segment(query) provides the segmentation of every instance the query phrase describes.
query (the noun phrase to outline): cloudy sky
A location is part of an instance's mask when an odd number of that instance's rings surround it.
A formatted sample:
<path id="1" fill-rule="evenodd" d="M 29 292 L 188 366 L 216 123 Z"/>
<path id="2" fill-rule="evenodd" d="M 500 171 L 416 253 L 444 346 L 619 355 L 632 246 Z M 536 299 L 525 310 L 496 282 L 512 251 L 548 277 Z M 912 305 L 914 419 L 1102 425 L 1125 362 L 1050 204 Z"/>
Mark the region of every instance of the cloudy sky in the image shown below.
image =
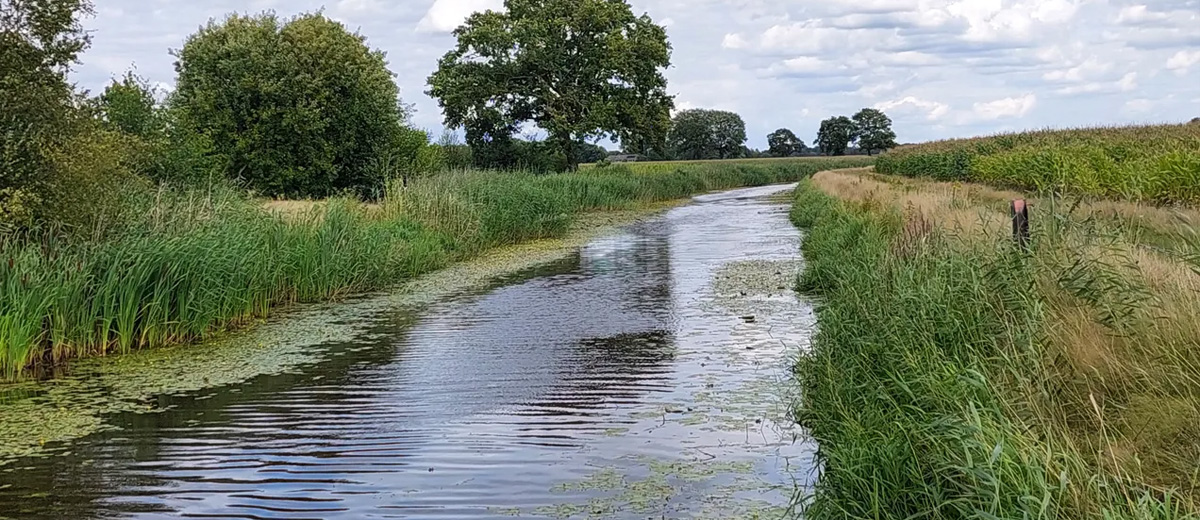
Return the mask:
<path id="1" fill-rule="evenodd" d="M 807 142 L 813 141 L 820 119 L 874 106 L 892 115 L 901 143 L 1031 128 L 1148 122 L 1177 122 L 1200 116 L 1200 0 L 632 0 L 633 8 L 666 26 L 674 49 L 673 66 L 666 72 L 678 107 L 735 110 L 746 119 L 752 147 L 765 148 L 767 133 L 779 127 L 789 127 Z M 168 89 L 175 79 L 170 51 L 207 20 L 231 12 L 273 10 L 285 16 L 318 8 L 368 37 L 370 46 L 386 51 L 406 102 L 416 104 L 415 125 L 439 132 L 442 118 L 436 103 L 422 92 L 438 58 L 454 44 L 450 31 L 472 11 L 501 7 L 503 0 L 96 0 L 96 15 L 85 23 L 95 39 L 73 76 L 80 86 L 95 91 L 133 65 L 141 75 Z"/>

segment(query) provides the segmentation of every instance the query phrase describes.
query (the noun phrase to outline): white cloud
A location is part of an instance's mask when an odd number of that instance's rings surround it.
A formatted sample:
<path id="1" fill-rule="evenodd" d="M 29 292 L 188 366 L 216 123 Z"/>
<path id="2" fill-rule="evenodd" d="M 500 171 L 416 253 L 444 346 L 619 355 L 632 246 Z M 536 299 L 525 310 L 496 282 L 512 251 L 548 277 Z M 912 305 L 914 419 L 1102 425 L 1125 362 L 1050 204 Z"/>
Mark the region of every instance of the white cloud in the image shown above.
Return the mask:
<path id="1" fill-rule="evenodd" d="M 1181 75 L 1186 74 L 1190 67 L 1200 62 L 1200 50 L 1192 51 L 1180 50 L 1167 60 L 1166 64 L 1166 68 L 1172 70 Z"/>
<path id="2" fill-rule="evenodd" d="M 1057 70 L 1048 72 L 1043 75 L 1043 79 L 1048 81 L 1063 82 L 1079 82 L 1094 78 L 1102 75 L 1112 68 L 1112 64 L 1100 61 L 1093 57 L 1075 66 L 1062 70 Z"/>
<path id="3" fill-rule="evenodd" d="M 499 10 L 503 8 L 503 0 L 436 0 L 418 24 L 418 30 L 425 32 L 450 32 L 457 28 L 473 13 L 488 10 Z"/>
<path id="4" fill-rule="evenodd" d="M 1123 92 L 1128 92 L 1136 89 L 1138 85 L 1137 82 L 1137 72 L 1131 72 L 1124 75 L 1117 83 L 1119 90 Z"/>
<path id="5" fill-rule="evenodd" d="M 818 73 L 825 72 L 831 69 L 834 65 L 817 58 L 805 56 L 795 58 L 786 60 L 781 63 L 771 67 L 769 70 L 780 72 L 807 73 Z"/>
<path id="6" fill-rule="evenodd" d="M 1146 5 L 1139 5 L 1126 6 L 1121 9 L 1116 18 L 1116 22 L 1120 24 L 1140 24 L 1148 22 L 1161 21 L 1166 19 L 1170 16 L 1165 13 L 1150 11 Z"/>
<path id="7" fill-rule="evenodd" d="M 1022 117 L 1026 115 L 1036 106 L 1037 100 L 1036 96 L 1031 93 L 1020 97 L 1010 97 L 987 102 L 978 102 L 973 105 L 973 113 L 982 120 L 994 120 L 1003 118 Z"/>
<path id="8" fill-rule="evenodd" d="M 1072 95 L 1088 93 L 1117 92 L 1128 92 L 1136 89 L 1138 85 L 1136 72 L 1131 72 L 1126 74 L 1120 79 L 1114 82 L 1088 82 L 1065 87 L 1055 90 L 1056 94 Z"/>
<path id="9" fill-rule="evenodd" d="M 896 90 L 897 86 L 895 81 L 891 80 L 886 81 L 886 82 L 869 85 L 865 85 L 856 91 L 856 93 L 868 98 L 876 98 L 882 95 Z"/>
<path id="10" fill-rule="evenodd" d="M 1128 113 L 1138 114 L 1148 112 L 1153 108 L 1155 104 L 1152 100 L 1141 98 L 1126 101 L 1123 106 L 1123 110 Z"/>
<path id="11" fill-rule="evenodd" d="M 734 33 L 726 34 L 722 42 L 722 47 L 728 49 L 742 49 L 747 48 L 748 44 L 741 35 Z"/>
<path id="12" fill-rule="evenodd" d="M 938 102 L 921 99 L 911 96 L 906 96 L 904 98 L 876 103 L 873 108 L 883 111 L 890 111 L 895 110 L 901 112 L 914 109 L 920 112 L 924 113 L 926 119 L 931 121 L 940 119 L 949 113 L 950 108 L 947 104 Z"/>

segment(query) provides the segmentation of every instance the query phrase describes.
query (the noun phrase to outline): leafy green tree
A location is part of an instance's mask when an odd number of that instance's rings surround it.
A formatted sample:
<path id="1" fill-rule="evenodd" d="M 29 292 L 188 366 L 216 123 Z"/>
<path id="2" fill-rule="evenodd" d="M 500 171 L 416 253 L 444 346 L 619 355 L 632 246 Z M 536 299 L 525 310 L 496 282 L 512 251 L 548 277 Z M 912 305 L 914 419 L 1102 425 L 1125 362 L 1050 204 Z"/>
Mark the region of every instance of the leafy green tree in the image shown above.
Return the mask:
<path id="1" fill-rule="evenodd" d="M 608 156 L 608 150 L 598 145 L 591 143 L 581 143 L 578 147 L 579 149 L 577 155 L 581 163 L 595 163 L 607 158 Z"/>
<path id="2" fill-rule="evenodd" d="M 854 134 L 858 142 L 859 147 L 870 155 L 875 151 L 884 151 L 898 146 L 895 141 L 896 135 L 891 127 L 892 123 L 891 119 L 880 110 L 869 108 L 864 108 L 854 115 L 852 119 L 855 127 Z"/>
<path id="3" fill-rule="evenodd" d="M 71 65 L 89 44 L 89 37 L 80 24 L 80 17 L 92 12 L 89 0 L 0 0 L 0 226 L 27 223 L 46 213 L 61 181 L 54 162 L 55 153 L 64 149 L 75 133 L 74 122 L 76 115 L 73 90 L 66 77 Z"/>
<path id="4" fill-rule="evenodd" d="M 732 112 L 696 109 L 680 111 L 673 119 L 671 131 L 668 137 L 668 143 L 675 157 L 682 160 L 724 159 L 735 158 L 741 155 L 747 138 L 745 124 L 740 116 Z"/>
<path id="5" fill-rule="evenodd" d="M 817 139 L 817 143 L 822 153 L 828 155 L 839 156 L 844 155 L 847 148 L 855 138 L 855 126 L 852 120 L 844 116 L 837 116 L 825 120 L 821 122 Z"/>
<path id="6" fill-rule="evenodd" d="M 626 0 L 504 0 L 504 12 L 489 11 L 474 14 L 454 32 L 459 44 L 440 60 L 438 69 L 428 80 L 430 95 L 439 101 L 448 127 L 464 127 L 477 161 L 488 162 L 497 149 L 501 154 L 513 146 L 512 136 L 522 123 L 532 122 L 549 134 L 548 143 L 562 156 L 568 169 L 578 167 L 577 144 L 594 138 L 638 136 L 650 142 L 662 132 L 662 121 L 673 107 L 662 72 L 670 63 L 671 49 L 664 29 L 646 16 L 635 16 Z"/>
<path id="7" fill-rule="evenodd" d="M 163 135 L 165 128 L 165 121 L 154 97 L 152 89 L 147 81 L 130 71 L 120 80 L 113 80 L 96 101 L 98 116 L 110 128 L 145 139 L 150 139 Z"/>
<path id="8" fill-rule="evenodd" d="M 782 128 L 768 135 L 769 153 L 775 157 L 788 157 L 803 153 L 805 146 L 804 142 L 797 137 L 790 129 Z"/>
<path id="9" fill-rule="evenodd" d="M 408 139 L 403 127 L 404 113 L 391 72 L 387 68 L 384 53 L 369 49 L 364 37 L 317 13 L 305 14 L 284 22 L 271 13 L 252 16 L 232 15 L 220 22 L 213 20 L 187 39 L 182 49 L 175 51 L 178 80 L 172 104 L 179 114 L 179 125 L 209 141 L 220 168 L 232 177 L 244 179 L 254 188 L 270 196 L 325 196 L 348 189 L 364 195 L 377 194 L 385 181 L 382 175 L 389 169 L 378 166 Z"/>

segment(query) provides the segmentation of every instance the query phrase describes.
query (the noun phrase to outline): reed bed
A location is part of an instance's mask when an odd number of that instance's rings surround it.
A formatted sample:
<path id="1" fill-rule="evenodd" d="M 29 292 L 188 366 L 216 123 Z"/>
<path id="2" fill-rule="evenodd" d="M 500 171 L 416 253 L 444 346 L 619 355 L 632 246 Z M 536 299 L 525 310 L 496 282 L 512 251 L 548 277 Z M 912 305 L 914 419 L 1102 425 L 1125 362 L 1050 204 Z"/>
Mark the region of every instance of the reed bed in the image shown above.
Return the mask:
<path id="1" fill-rule="evenodd" d="M 862 163 L 831 160 L 761 165 L 684 165 L 664 173 L 638 173 L 619 167 L 568 174 L 539 176 L 527 173 L 457 172 L 393 185 L 382 204 L 368 205 L 343 197 L 280 211 L 225 185 L 190 191 L 161 190 L 149 195 L 129 197 L 125 219 L 87 239 L 47 232 L 0 238 L 0 373 L 9 378 L 22 375 L 26 369 L 50 367 L 72 358 L 120 353 L 134 349 L 193 341 L 266 317 L 279 305 L 335 299 L 388 286 L 478 253 L 490 247 L 565 234 L 580 213 L 681 198 L 704 191 L 800 180 L 820 170 Z"/>
<path id="2" fill-rule="evenodd" d="M 1032 199 L 1035 218 L 1031 251 L 1018 250 L 995 217 L 1010 194 L 979 185 L 888 178 L 866 172 L 824 172 L 798 189 L 792 221 L 810 230 L 803 246 L 807 263 L 799 287 L 820 297 L 818 335 L 795 369 L 802 389 L 796 415 L 820 444 L 821 476 L 805 518 L 1021 518 L 1194 519 L 1200 505 L 1200 333 L 1195 318 L 1200 310 L 1200 241 L 1190 225 L 1200 212 L 1185 209 L 1169 220 L 1155 207 L 1052 197 Z"/>
<path id="3" fill-rule="evenodd" d="M 1175 125 L 1139 126 L 1034 131 L 968 139 L 947 140 L 898 148 L 882 155 L 875 164 L 880 173 L 917 177 L 927 177 L 947 181 L 971 181 L 1044 193 L 1066 193 L 1160 203 L 1200 203 L 1200 123 Z"/>

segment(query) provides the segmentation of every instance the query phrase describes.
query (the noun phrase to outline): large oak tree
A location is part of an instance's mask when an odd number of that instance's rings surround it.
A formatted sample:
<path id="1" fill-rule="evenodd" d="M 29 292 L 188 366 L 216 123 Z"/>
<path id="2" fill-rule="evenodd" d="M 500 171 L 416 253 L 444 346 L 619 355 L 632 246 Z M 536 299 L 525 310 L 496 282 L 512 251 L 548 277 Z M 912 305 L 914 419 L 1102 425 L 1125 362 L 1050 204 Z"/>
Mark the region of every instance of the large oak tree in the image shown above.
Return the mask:
<path id="1" fill-rule="evenodd" d="M 896 135 L 892 128 L 892 120 L 880 110 L 865 107 L 852 117 L 855 127 L 854 133 L 860 148 L 864 150 L 870 155 L 875 151 L 884 151 L 898 146 L 895 141 Z"/>
<path id="2" fill-rule="evenodd" d="M 789 129 L 781 128 L 768 135 L 769 153 L 775 157 L 788 157 L 802 153 L 805 148 L 804 142 L 800 139 Z"/>
<path id="3" fill-rule="evenodd" d="M 674 116 L 668 140 L 676 159 L 688 160 L 727 159 L 742 155 L 747 138 L 745 122 L 737 113 L 725 111 L 698 109 L 682 110 Z"/>
<path id="4" fill-rule="evenodd" d="M 844 116 L 837 116 L 825 120 L 821 122 L 816 142 L 823 154 L 838 156 L 844 155 L 847 148 L 855 139 L 855 126 L 852 120 Z"/>
<path id="5" fill-rule="evenodd" d="M 657 139 L 665 137 L 664 122 L 673 106 L 662 71 L 670 64 L 671 49 L 664 28 L 654 23 L 647 15 L 635 16 L 626 0 L 504 0 L 504 12 L 488 11 L 474 14 L 454 32 L 459 45 L 441 59 L 438 70 L 429 78 L 429 94 L 440 102 L 448 127 L 465 127 L 468 141 L 473 147 L 508 139 L 523 123 L 532 122 L 549 134 L 549 143 L 562 155 L 568 170 L 578 167 L 578 142 L 605 137 L 631 137 Z"/>

